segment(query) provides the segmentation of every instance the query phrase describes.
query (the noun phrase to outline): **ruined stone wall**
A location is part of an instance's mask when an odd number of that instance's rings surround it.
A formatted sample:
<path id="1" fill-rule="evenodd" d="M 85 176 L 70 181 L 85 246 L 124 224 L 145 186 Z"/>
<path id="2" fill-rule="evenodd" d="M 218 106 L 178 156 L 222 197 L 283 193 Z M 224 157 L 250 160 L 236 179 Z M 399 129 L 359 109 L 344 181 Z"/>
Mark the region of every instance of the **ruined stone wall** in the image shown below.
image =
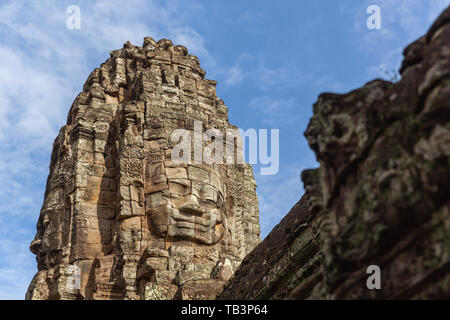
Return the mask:
<path id="1" fill-rule="evenodd" d="M 320 164 L 320 168 L 302 172 L 306 194 L 260 245 L 246 258 L 219 298 L 227 299 L 417 299 L 450 298 L 450 199 L 449 195 L 450 175 L 450 6 L 440 16 L 425 36 L 405 48 L 400 81 L 393 83 L 381 80 L 375 80 L 347 94 L 322 94 L 314 106 L 314 114 L 305 133 L 306 137 Z M 378 265 L 381 271 L 381 290 L 369 290 L 366 282 L 369 276 L 366 268 L 371 265 Z"/>
<path id="2" fill-rule="evenodd" d="M 255 191 L 256 186 L 251 166 L 246 164 L 205 163 L 201 157 L 198 164 L 177 163 L 171 160 L 171 153 L 177 141 L 170 140 L 172 132 L 177 129 L 193 130 L 196 123 L 201 123 L 202 129 L 215 128 L 222 132 L 236 128 L 228 123 L 227 108 L 222 100 L 216 96 L 215 81 L 206 79 L 197 57 L 190 55 L 185 47 L 173 45 L 170 40 L 163 39 L 156 43 L 152 38 L 145 38 L 142 48 L 126 43 L 122 49 L 111 52 L 108 60 L 92 72 L 70 110 L 67 123 L 61 130 L 54 143 L 44 201 L 37 226 L 37 233 L 30 250 L 37 255 L 38 270 L 25 296 L 29 299 L 213 299 L 243 259 L 260 241 L 258 204 Z M 81 278 L 80 286 L 68 285 L 73 279 L 75 270 L 79 270 Z"/>

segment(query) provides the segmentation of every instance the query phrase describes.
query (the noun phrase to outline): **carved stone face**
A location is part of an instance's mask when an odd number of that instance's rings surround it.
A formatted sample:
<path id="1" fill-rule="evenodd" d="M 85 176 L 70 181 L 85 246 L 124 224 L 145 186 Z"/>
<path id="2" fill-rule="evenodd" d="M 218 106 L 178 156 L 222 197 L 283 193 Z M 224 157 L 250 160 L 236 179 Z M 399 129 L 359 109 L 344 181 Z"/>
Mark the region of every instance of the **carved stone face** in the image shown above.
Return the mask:
<path id="1" fill-rule="evenodd" d="M 159 168 L 154 170 L 155 174 L 146 185 L 146 190 L 155 192 L 146 193 L 146 213 L 149 218 L 149 226 L 153 235 L 159 238 L 164 238 L 168 241 L 186 240 L 209 245 L 213 245 L 222 239 L 226 228 L 224 193 L 221 179 L 216 171 L 210 166 L 203 165 L 199 166 L 190 165 L 165 167 L 162 163 Z M 160 183 L 152 184 L 152 181 L 168 181 Z"/>

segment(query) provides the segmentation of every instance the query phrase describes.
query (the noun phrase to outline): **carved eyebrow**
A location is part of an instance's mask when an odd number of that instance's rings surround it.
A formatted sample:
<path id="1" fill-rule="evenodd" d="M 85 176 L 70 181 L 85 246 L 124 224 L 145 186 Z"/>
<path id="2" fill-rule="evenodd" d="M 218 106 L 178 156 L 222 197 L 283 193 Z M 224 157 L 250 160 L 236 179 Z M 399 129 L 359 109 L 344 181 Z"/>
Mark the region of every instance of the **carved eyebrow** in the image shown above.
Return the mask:
<path id="1" fill-rule="evenodd" d="M 189 185 L 186 181 L 184 181 L 181 179 L 168 179 L 168 182 L 176 184 L 187 188 L 190 187 L 190 183 Z"/>
<path id="2" fill-rule="evenodd" d="M 201 201 L 212 203 L 217 204 L 215 203 L 217 202 L 212 199 L 201 199 Z"/>

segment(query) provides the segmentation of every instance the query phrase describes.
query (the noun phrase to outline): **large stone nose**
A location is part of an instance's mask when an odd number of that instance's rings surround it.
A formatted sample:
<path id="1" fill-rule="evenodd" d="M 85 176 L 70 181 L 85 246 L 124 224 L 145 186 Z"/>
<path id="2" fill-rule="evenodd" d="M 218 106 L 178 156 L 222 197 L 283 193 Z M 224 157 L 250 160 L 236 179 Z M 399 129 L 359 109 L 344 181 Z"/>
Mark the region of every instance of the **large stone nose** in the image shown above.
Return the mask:
<path id="1" fill-rule="evenodd" d="M 199 206 L 197 197 L 193 195 L 187 195 L 185 199 L 185 203 L 178 209 L 183 212 L 200 216 L 204 214 L 205 210 Z"/>

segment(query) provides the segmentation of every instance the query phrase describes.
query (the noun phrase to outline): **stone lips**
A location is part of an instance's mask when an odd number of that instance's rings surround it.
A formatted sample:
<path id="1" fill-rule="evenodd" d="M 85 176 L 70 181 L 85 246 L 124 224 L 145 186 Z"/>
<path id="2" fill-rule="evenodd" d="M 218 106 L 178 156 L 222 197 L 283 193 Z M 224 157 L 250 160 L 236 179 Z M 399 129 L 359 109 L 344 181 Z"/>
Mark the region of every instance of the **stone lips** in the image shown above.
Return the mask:
<path id="1" fill-rule="evenodd" d="M 449 197 L 450 167 L 450 6 L 439 17 L 425 36 L 408 46 L 404 52 L 405 58 L 401 67 L 402 79 L 395 83 L 377 80 L 347 94 L 322 94 L 314 106 L 314 114 L 305 133 L 309 144 L 316 154 L 321 168 L 302 172 L 306 194 L 265 240 L 246 257 L 222 293 L 219 299 L 450 299 L 450 201 Z M 381 270 L 381 290 L 369 290 L 366 284 L 369 265 L 378 265 Z"/>
<path id="2" fill-rule="evenodd" d="M 195 164 L 175 164 L 170 157 L 174 142 L 169 139 L 175 129 L 193 130 L 194 121 L 202 121 L 205 127 L 216 128 L 224 132 L 228 128 L 235 128 L 228 123 L 227 106 L 216 96 L 215 81 L 205 79 L 205 73 L 200 67 L 198 58 L 189 54 L 185 47 L 173 45 L 170 40 L 164 39 L 157 42 L 147 36 L 142 47 L 125 43 L 123 49 L 112 51 L 108 60 L 92 72 L 70 110 L 67 123 L 61 130 L 54 143 L 44 201 L 37 226 L 37 234 L 30 247 L 37 256 L 38 270 L 25 297 L 30 299 L 213 299 L 243 259 L 260 241 L 258 204 L 255 191 L 256 186 L 250 165 Z M 80 268 L 81 286 L 75 289 L 67 286 L 73 266 Z"/>

